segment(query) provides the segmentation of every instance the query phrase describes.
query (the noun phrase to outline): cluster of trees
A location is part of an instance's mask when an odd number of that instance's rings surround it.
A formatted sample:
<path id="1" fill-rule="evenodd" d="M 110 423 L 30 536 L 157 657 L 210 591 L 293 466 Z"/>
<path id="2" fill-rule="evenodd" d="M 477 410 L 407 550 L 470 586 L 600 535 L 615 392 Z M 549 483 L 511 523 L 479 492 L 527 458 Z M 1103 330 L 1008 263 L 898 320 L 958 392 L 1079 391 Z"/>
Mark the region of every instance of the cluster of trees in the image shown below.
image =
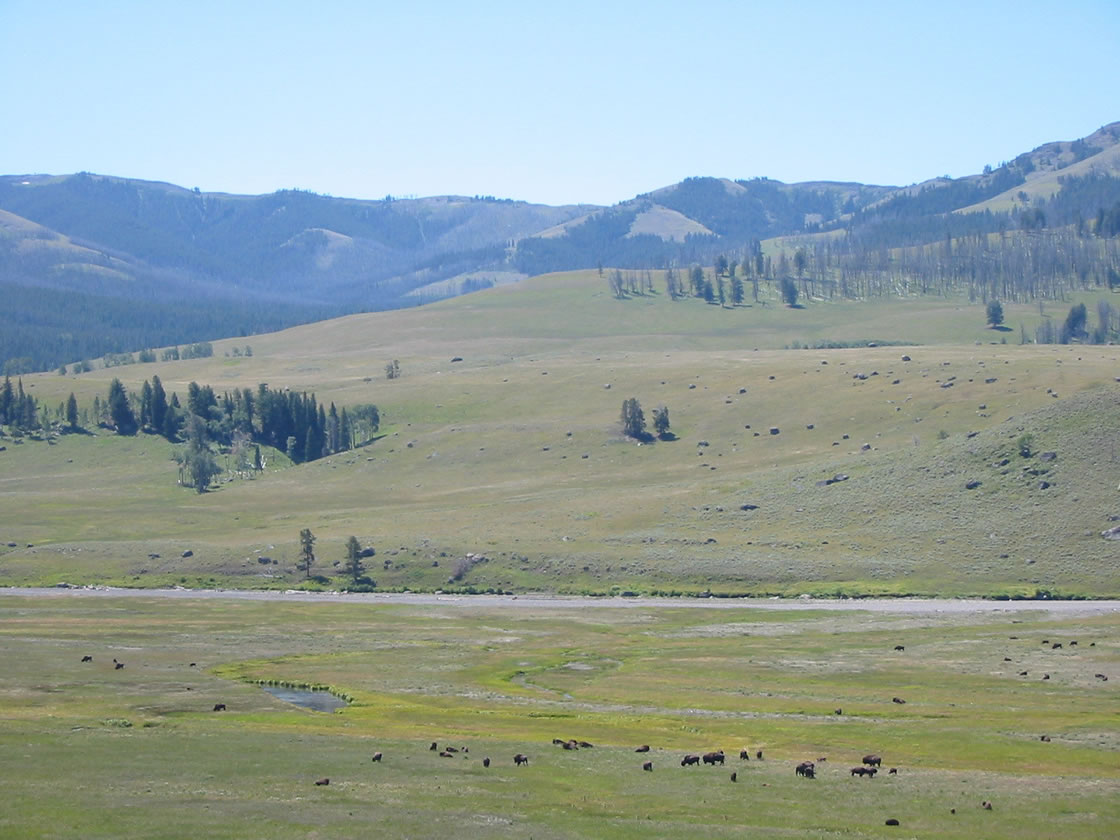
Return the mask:
<path id="1" fill-rule="evenodd" d="M 1090 325 L 1088 309 L 1083 302 L 1071 307 L 1065 319 L 1060 325 L 1047 317 L 1037 329 L 1035 336 L 1036 343 L 1055 344 L 1085 343 L 1104 344 L 1120 336 L 1120 313 L 1109 301 L 1101 299 L 1097 301 L 1096 313 L 1097 321 L 1095 325 Z"/>
<path id="2" fill-rule="evenodd" d="M 254 391 L 247 387 L 218 395 L 211 386 L 190 383 L 184 406 L 175 392 L 169 396 L 157 375 L 142 384 L 139 394 L 130 394 L 118 378 L 111 381 L 106 401 L 94 398 L 94 417 L 123 435 L 133 435 L 140 431 L 162 435 L 170 441 L 187 443 L 177 455 L 181 482 L 203 492 L 219 472 L 211 450 L 214 445 L 231 457 L 230 470 L 245 473 L 262 468 L 260 445 L 268 445 L 284 451 L 295 464 L 314 460 L 370 442 L 380 427 L 380 413 L 375 405 L 363 404 L 339 410 L 332 401 L 329 407 L 317 402 L 314 394 L 272 391 L 265 382 Z M 72 394 L 73 425 L 77 426 L 77 407 Z"/>
<path id="3" fill-rule="evenodd" d="M 0 390 L 0 425 L 6 425 L 22 431 L 31 431 L 41 427 L 38 403 L 32 395 L 25 393 L 22 383 L 22 379 L 17 379 L 17 385 L 13 387 L 10 376 L 6 374 L 3 386 Z"/>
<path id="4" fill-rule="evenodd" d="M 642 441 L 649 440 L 650 436 L 646 428 L 646 421 L 644 412 L 639 402 L 635 397 L 623 400 L 620 419 L 623 432 L 626 436 Z M 659 438 L 668 439 L 670 435 L 670 424 L 668 407 L 662 405 L 653 410 L 653 420 L 654 430 Z"/>

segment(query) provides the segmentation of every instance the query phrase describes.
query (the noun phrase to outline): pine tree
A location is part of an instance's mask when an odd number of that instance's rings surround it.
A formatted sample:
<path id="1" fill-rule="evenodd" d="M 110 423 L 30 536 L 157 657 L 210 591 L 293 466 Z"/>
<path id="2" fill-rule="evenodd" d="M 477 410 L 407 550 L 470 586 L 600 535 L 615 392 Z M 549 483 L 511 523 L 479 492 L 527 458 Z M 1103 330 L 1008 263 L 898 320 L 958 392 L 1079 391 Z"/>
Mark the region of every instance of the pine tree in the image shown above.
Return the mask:
<path id="1" fill-rule="evenodd" d="M 111 421 L 119 435 L 134 435 L 137 430 L 137 422 L 128 400 L 127 392 L 119 379 L 114 378 L 110 384 L 108 400 L 108 408 Z"/>
<path id="2" fill-rule="evenodd" d="M 305 572 L 308 579 L 311 577 L 311 569 L 316 560 L 313 549 L 316 539 L 310 530 L 305 528 L 300 531 L 301 552 L 297 565 L 297 569 Z"/>
<path id="3" fill-rule="evenodd" d="M 78 408 L 75 394 L 71 392 L 67 400 L 65 412 L 65 418 L 68 425 L 71 430 L 76 430 L 79 428 L 78 421 Z"/>
<path id="4" fill-rule="evenodd" d="M 360 583 L 361 579 L 365 572 L 365 568 L 362 562 L 360 544 L 355 536 L 350 536 L 347 542 L 346 549 L 346 560 L 344 566 L 345 573 L 350 576 L 354 584 Z"/>

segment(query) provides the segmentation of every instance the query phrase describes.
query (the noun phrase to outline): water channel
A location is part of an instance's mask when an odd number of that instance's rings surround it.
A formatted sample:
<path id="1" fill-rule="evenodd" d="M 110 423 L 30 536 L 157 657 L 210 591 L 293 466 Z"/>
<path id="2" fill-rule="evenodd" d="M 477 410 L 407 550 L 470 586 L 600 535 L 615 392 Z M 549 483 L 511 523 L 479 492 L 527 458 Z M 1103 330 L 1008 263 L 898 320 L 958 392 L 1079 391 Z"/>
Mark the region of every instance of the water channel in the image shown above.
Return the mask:
<path id="1" fill-rule="evenodd" d="M 268 693 L 278 699 L 319 712 L 332 712 L 347 705 L 345 701 L 328 691 L 304 689 L 284 686 L 270 686 L 266 685 L 261 687 Z"/>

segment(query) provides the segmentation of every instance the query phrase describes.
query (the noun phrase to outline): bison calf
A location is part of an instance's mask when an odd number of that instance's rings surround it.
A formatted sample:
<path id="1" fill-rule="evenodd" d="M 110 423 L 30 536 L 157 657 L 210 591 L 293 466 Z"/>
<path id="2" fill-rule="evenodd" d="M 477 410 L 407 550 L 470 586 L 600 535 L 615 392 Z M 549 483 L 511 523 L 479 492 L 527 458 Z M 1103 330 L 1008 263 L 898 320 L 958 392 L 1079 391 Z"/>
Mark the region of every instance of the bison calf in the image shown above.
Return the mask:
<path id="1" fill-rule="evenodd" d="M 653 764 L 652 761 L 645 761 L 642 766 L 643 771 L 652 772 L 653 768 Z"/>

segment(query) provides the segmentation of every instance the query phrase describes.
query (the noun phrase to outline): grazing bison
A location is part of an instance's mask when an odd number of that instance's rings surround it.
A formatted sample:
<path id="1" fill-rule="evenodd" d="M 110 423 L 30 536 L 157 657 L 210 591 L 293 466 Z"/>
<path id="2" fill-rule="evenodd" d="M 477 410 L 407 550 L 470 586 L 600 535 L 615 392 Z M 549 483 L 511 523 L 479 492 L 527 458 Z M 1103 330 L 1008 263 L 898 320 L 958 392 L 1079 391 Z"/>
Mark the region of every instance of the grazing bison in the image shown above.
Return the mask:
<path id="1" fill-rule="evenodd" d="M 529 762 L 529 757 L 523 754 L 519 753 L 514 756 L 515 766 L 520 766 Z"/>
<path id="2" fill-rule="evenodd" d="M 650 751 L 650 745 L 642 745 L 635 749 L 635 752 L 640 753 L 646 753 Z"/>
<path id="3" fill-rule="evenodd" d="M 699 765 L 701 756 L 693 754 L 688 754 L 683 757 L 681 761 L 681 766 Z"/>
<path id="4" fill-rule="evenodd" d="M 561 745 L 564 750 L 578 750 L 578 743 L 574 739 L 569 741 L 564 741 Z"/>
<path id="5" fill-rule="evenodd" d="M 223 703 L 216 703 L 213 707 L 213 711 L 217 712 L 220 711 L 227 711 L 227 706 Z"/>
<path id="6" fill-rule="evenodd" d="M 852 776 L 857 776 L 873 778 L 878 771 L 876 767 L 862 767 L 853 767 L 850 772 Z"/>
<path id="7" fill-rule="evenodd" d="M 595 746 L 591 743 L 583 740 L 577 742 L 580 748 L 592 748 Z"/>
<path id="8" fill-rule="evenodd" d="M 455 753 L 460 752 L 458 748 L 451 746 L 445 747 L 445 751 L 449 753 Z"/>
<path id="9" fill-rule="evenodd" d="M 450 758 L 455 757 L 449 752 L 444 750 L 439 752 L 439 757 Z"/>
<path id="10" fill-rule="evenodd" d="M 730 776 L 730 779 L 732 783 L 737 782 L 737 772 L 733 771 Z"/>
<path id="11" fill-rule="evenodd" d="M 487 769 L 490 765 L 490 759 L 489 757 L 485 757 L 482 762 L 483 766 Z"/>
<path id="12" fill-rule="evenodd" d="M 1049 736 L 1047 735 L 1044 735 L 1040 736 L 1040 741 L 1045 742 L 1050 742 L 1051 740 Z"/>
<path id="13" fill-rule="evenodd" d="M 372 762 L 380 763 L 382 760 L 382 756 L 383 756 L 382 752 L 376 752 L 372 757 Z"/>
<path id="14" fill-rule="evenodd" d="M 315 786 L 327 786 L 330 782 L 329 778 L 322 778 L 314 782 Z"/>
<path id="15" fill-rule="evenodd" d="M 895 651 L 904 651 L 905 647 L 902 645 L 895 645 L 894 648 Z"/>
<path id="16" fill-rule="evenodd" d="M 815 764 L 810 761 L 804 761 L 797 765 L 795 769 L 795 773 L 796 775 L 808 778 L 815 778 Z"/>
<path id="17" fill-rule="evenodd" d="M 837 708 L 835 709 L 834 710 L 834 714 L 840 716 L 838 715 L 842 715 L 842 708 Z"/>
<path id="18" fill-rule="evenodd" d="M 761 749 L 757 751 L 756 755 L 756 759 L 761 760 L 763 759 L 763 752 Z"/>
<path id="19" fill-rule="evenodd" d="M 556 738 L 552 738 L 552 745 L 562 745 L 568 743 L 564 739 Z"/>
<path id="20" fill-rule="evenodd" d="M 891 701 L 897 704 L 904 704 L 907 702 L 903 699 L 898 697 L 893 697 Z"/>
<path id="21" fill-rule="evenodd" d="M 880 766 L 882 761 L 880 756 L 873 754 L 863 756 L 862 761 L 863 764 L 871 766 Z"/>
<path id="22" fill-rule="evenodd" d="M 81 660 L 81 662 L 85 663 L 86 662 L 92 662 L 94 658 L 90 655 L 84 655 Z"/>
<path id="23" fill-rule="evenodd" d="M 745 760 L 749 761 L 749 751 L 745 749 L 741 749 L 739 756 L 741 760 Z"/>
<path id="24" fill-rule="evenodd" d="M 1051 645 L 1052 649 L 1062 649 L 1063 646 L 1062 643 L 1055 643 Z"/>
<path id="25" fill-rule="evenodd" d="M 119 670 L 124 668 L 125 666 L 123 662 L 115 662 L 115 670 Z"/>
<path id="26" fill-rule="evenodd" d="M 992 803 L 989 801 L 983 801 L 981 807 L 986 810 L 992 810 Z"/>
<path id="27" fill-rule="evenodd" d="M 724 765 L 725 757 L 723 750 L 717 751 L 704 754 L 702 757 L 703 763 L 713 765 L 717 764 Z"/>
<path id="28" fill-rule="evenodd" d="M 429 748 L 430 751 L 437 751 L 438 749 L 438 743 L 436 742 L 432 742 Z"/>
<path id="29" fill-rule="evenodd" d="M 900 824 L 898 819 L 894 818 L 890 818 L 885 821 L 885 825 L 890 826 L 897 826 Z"/>
<path id="30" fill-rule="evenodd" d="M 652 772 L 653 768 L 653 764 L 652 761 L 647 761 L 642 764 L 643 771 Z"/>
<path id="31" fill-rule="evenodd" d="M 893 767 L 889 769 L 888 774 L 889 775 L 897 775 L 897 768 Z"/>
<path id="32" fill-rule="evenodd" d="M 197 667 L 197 663 L 195 662 L 191 662 L 190 664 L 189 662 L 189 667 Z"/>

